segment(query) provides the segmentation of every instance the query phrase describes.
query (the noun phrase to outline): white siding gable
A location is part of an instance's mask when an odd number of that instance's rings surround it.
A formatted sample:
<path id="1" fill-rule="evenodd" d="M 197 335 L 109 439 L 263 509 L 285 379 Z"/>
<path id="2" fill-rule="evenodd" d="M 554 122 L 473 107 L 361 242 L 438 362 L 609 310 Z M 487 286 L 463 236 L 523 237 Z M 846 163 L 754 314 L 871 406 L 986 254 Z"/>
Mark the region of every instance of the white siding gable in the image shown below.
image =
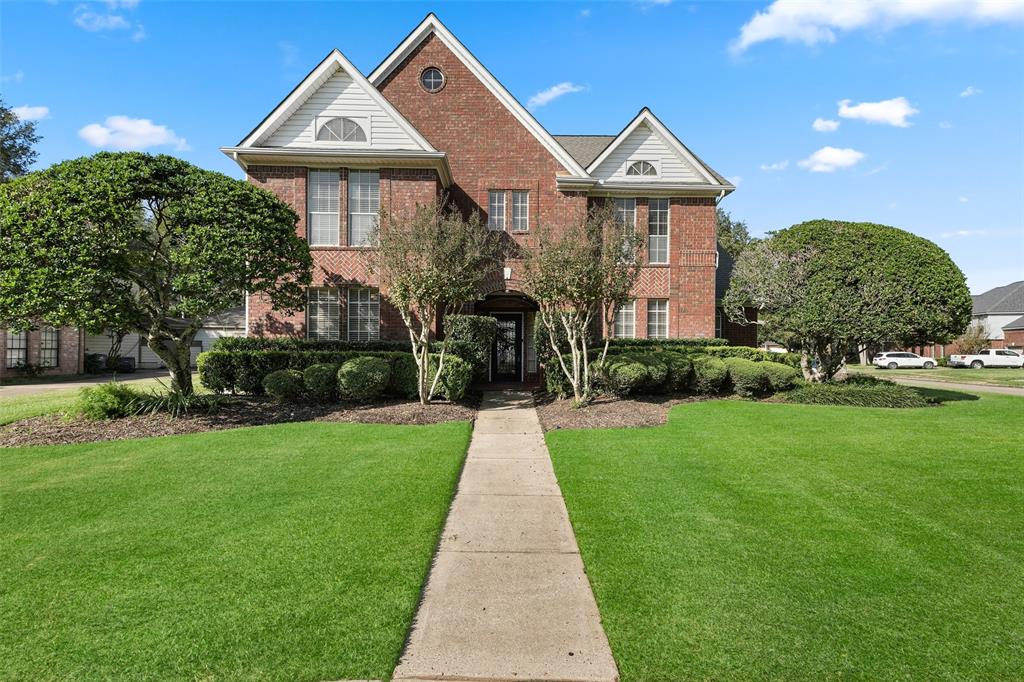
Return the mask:
<path id="1" fill-rule="evenodd" d="M 645 122 L 641 122 L 590 174 L 601 181 L 625 182 L 630 181 L 644 182 L 707 183 L 706 179 L 697 168 L 684 158 L 655 130 Z M 657 177 L 647 177 L 627 176 L 626 171 L 629 165 L 636 161 L 647 161 L 653 164 L 658 172 Z"/>
<path id="2" fill-rule="evenodd" d="M 318 86 L 307 99 L 266 138 L 255 146 L 264 147 L 338 149 L 341 145 L 315 141 L 316 126 L 331 117 L 350 117 L 363 126 L 369 143 L 353 143 L 344 147 L 390 150 L 424 150 L 423 146 L 407 133 L 391 113 L 385 110 L 365 89 L 369 86 L 355 80 L 343 69 L 339 67 Z"/>

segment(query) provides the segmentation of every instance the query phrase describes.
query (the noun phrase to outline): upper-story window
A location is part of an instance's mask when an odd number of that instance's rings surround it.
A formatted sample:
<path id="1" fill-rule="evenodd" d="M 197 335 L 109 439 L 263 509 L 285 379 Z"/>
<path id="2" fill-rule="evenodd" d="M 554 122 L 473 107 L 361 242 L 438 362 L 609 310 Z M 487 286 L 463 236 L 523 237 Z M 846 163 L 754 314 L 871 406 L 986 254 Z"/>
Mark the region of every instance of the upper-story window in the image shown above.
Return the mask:
<path id="1" fill-rule="evenodd" d="M 512 191 L 512 230 L 516 232 L 521 232 L 528 231 L 529 227 L 529 195 L 528 191 Z"/>
<path id="2" fill-rule="evenodd" d="M 639 176 L 652 177 L 657 176 L 657 171 L 655 166 L 651 163 L 647 161 L 636 161 L 629 165 L 626 171 L 626 176 Z"/>
<path id="3" fill-rule="evenodd" d="M 307 192 L 308 220 L 308 241 L 311 246 L 337 246 L 339 242 L 339 171 L 335 169 L 310 169 L 308 173 Z"/>
<path id="4" fill-rule="evenodd" d="M 648 258 L 650 263 L 659 264 L 668 263 L 669 259 L 668 249 L 669 243 L 669 200 L 664 198 L 653 198 L 648 200 Z"/>
<path id="5" fill-rule="evenodd" d="M 420 79 L 421 86 L 428 92 L 433 93 L 439 92 L 444 87 L 446 80 L 444 73 L 438 67 L 428 67 L 421 72 Z"/>
<path id="6" fill-rule="evenodd" d="M 505 204 L 506 192 L 503 190 L 492 190 L 488 192 L 488 229 L 495 231 L 505 231 Z"/>
<path id="7" fill-rule="evenodd" d="M 367 142 L 366 132 L 360 123 L 350 118 L 344 117 L 335 117 L 321 123 L 316 136 L 316 141 L 322 141 L 339 143 L 348 142 Z"/>
<path id="8" fill-rule="evenodd" d="M 380 207 L 380 177 L 378 171 L 356 170 L 350 170 L 348 187 L 349 205 L 348 246 L 372 246 L 373 237 L 377 224 Z"/>
<path id="9" fill-rule="evenodd" d="M 635 227 L 636 205 L 636 200 L 633 198 L 614 198 L 613 201 L 616 220 L 622 224 L 631 227 Z"/>

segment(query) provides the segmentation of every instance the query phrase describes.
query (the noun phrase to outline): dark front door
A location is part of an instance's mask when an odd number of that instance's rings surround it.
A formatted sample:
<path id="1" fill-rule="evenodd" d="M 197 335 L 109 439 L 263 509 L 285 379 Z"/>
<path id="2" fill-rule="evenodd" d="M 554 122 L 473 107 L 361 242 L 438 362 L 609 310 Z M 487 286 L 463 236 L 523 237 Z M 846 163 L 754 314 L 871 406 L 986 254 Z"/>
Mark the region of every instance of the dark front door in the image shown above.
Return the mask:
<path id="1" fill-rule="evenodd" d="M 520 381 L 522 376 L 523 348 L 523 318 L 521 314 L 495 314 L 497 325 L 497 333 L 492 350 L 491 371 L 491 381 Z"/>

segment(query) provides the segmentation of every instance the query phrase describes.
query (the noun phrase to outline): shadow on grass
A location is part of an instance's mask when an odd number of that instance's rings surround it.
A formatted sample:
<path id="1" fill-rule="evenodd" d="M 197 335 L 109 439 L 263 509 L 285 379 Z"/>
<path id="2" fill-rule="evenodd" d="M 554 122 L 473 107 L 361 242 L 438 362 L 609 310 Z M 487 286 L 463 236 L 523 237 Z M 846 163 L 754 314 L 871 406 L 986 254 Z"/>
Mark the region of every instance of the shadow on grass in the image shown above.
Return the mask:
<path id="1" fill-rule="evenodd" d="M 913 386 L 912 388 L 930 402 L 942 404 L 941 403 L 961 401 L 975 401 L 980 399 L 979 395 L 957 391 Z"/>

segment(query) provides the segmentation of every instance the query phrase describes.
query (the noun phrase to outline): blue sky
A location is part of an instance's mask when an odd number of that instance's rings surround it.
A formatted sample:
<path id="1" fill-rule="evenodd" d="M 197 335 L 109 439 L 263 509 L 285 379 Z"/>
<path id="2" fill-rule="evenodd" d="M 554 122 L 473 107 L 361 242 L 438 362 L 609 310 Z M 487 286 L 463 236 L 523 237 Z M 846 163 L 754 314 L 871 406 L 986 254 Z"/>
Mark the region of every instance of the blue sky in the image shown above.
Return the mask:
<path id="1" fill-rule="evenodd" d="M 434 11 L 522 103 L 545 92 L 533 112 L 551 133 L 616 133 L 646 104 L 689 146 L 739 187 L 722 205 L 759 234 L 817 217 L 873 221 L 908 229 L 945 247 L 964 271 L 974 293 L 1024 277 L 1024 1 L 1015 0 L 927 0 L 850 3 L 784 0 L 775 2 L 391 3 L 359 4 L 284 2 L 168 2 L 122 0 L 90 3 L 13 2 L 0 4 L 0 93 L 27 118 L 38 118 L 40 167 L 105 148 L 130 147 L 175 154 L 201 166 L 241 177 L 241 171 L 217 150 L 236 143 L 333 47 L 368 74 L 429 11 Z"/>

